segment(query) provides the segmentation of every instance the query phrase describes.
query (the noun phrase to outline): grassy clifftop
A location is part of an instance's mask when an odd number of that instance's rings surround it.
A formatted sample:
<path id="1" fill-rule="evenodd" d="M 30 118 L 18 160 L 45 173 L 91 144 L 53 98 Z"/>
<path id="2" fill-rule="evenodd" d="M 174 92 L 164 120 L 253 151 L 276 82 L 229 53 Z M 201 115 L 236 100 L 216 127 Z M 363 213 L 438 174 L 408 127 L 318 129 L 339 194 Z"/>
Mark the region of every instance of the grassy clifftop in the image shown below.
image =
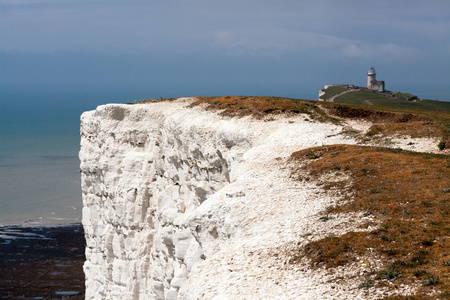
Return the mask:
<path id="1" fill-rule="evenodd" d="M 315 182 L 332 195 L 341 194 L 339 203 L 318 214 L 317 222 L 326 222 L 343 214 L 373 216 L 372 221 L 368 221 L 359 228 L 339 236 L 331 235 L 305 244 L 295 243 L 294 248 L 289 248 L 289 262 L 294 265 L 307 258 L 311 268 L 322 268 L 330 272 L 357 265 L 363 270 L 358 274 L 359 286 L 353 288 L 367 289 L 368 294 L 379 287 L 390 288 L 402 285 L 416 291 L 416 295 L 405 297 L 392 297 L 388 299 L 450 299 L 450 155 L 447 149 L 437 154 L 413 152 L 392 148 L 368 146 L 373 145 L 378 137 L 433 138 L 440 140 L 439 149 L 450 148 L 450 112 L 435 110 L 427 104 L 419 109 L 401 105 L 396 106 L 312 101 L 277 97 L 223 96 L 219 97 L 197 97 L 189 105 L 200 106 L 227 118 L 252 117 L 269 122 L 274 120 L 277 115 L 293 116 L 303 114 L 301 121 L 316 121 L 347 125 L 354 121 L 368 125 L 369 129 L 362 133 L 349 129 L 347 133 L 361 139 L 361 145 L 332 145 L 293 152 L 290 159 L 291 179 L 303 182 Z M 354 97 L 366 95 L 358 92 Z"/>
<path id="2" fill-rule="evenodd" d="M 441 140 L 441 149 L 450 148 L 450 112 L 444 111 L 436 111 L 425 109 L 420 110 L 400 107 L 374 106 L 351 104 L 342 104 L 330 102 L 322 102 L 288 98 L 273 97 L 267 96 L 263 97 L 241 96 L 224 96 L 220 97 L 197 97 L 197 101 L 193 102 L 191 106 L 200 105 L 205 105 L 206 109 L 215 110 L 220 111 L 221 115 L 233 117 L 251 115 L 258 118 L 266 118 L 271 115 L 276 114 L 295 114 L 304 113 L 309 115 L 313 119 L 325 122 L 331 122 L 338 123 L 346 119 L 353 119 L 369 121 L 374 124 L 371 132 L 389 135 L 407 135 L 413 137 L 435 137 Z"/>
<path id="3" fill-rule="evenodd" d="M 292 265 L 305 258 L 309 259 L 312 268 L 327 268 L 332 272 L 338 267 L 346 267 L 362 260 L 369 271 L 364 272 L 357 278 L 361 281 L 358 288 L 365 289 L 403 285 L 416 289 L 417 295 L 390 299 L 433 299 L 450 297 L 450 156 L 445 154 L 435 154 L 411 152 L 397 149 L 367 146 L 343 145 L 333 145 L 299 151 L 292 154 L 291 159 L 293 164 L 292 175 L 293 180 L 319 182 L 324 189 L 331 192 L 338 191 L 343 195 L 341 202 L 325 211 L 319 220 L 324 222 L 341 213 L 356 213 L 374 216 L 377 222 L 373 224 L 363 224 L 361 230 L 349 232 L 341 236 L 331 236 L 291 249 L 290 255 Z M 418 108 L 406 105 L 388 106 L 364 105 L 357 102 L 371 94 L 378 96 L 377 101 L 384 101 L 387 96 L 365 91 L 347 93 L 354 101 L 345 105 L 341 103 L 310 101 L 286 98 L 233 96 L 217 97 L 200 97 L 191 105 L 204 105 L 206 109 L 217 110 L 221 115 L 231 117 L 252 116 L 267 120 L 274 114 L 293 114 L 304 113 L 319 121 L 339 123 L 350 119 L 372 123 L 364 138 L 370 139 L 375 136 L 434 137 L 441 139 L 441 148 L 450 147 L 450 111 L 434 111 L 435 105 L 426 102 Z M 397 104 L 410 103 L 407 99 L 410 95 L 393 99 Z M 377 268 L 370 267 L 376 261 Z M 377 228 L 368 231 L 364 228 Z"/>
<path id="4" fill-rule="evenodd" d="M 450 298 L 450 156 L 409 152 L 395 149 L 346 145 L 335 145 L 304 150 L 293 154 L 291 160 L 298 164 L 298 168 L 294 168 L 292 175 L 301 181 L 327 177 L 336 177 L 320 184 L 327 190 L 338 190 L 345 195 L 340 204 L 329 208 L 320 220 L 325 221 L 340 213 L 358 212 L 374 216 L 377 224 L 362 224 L 361 230 L 375 225 L 376 230 L 349 232 L 341 236 L 331 236 L 308 244 L 292 251 L 292 264 L 304 257 L 308 257 L 313 268 L 325 267 L 330 269 L 353 264 L 361 259 L 369 270 L 361 275 L 359 288 L 365 289 L 402 284 L 417 287 L 417 295 L 403 299 L 433 299 L 437 296 Z M 377 260 L 382 265 L 381 269 L 370 269 L 370 263 Z M 430 292 L 439 291 L 430 297 Z"/>
<path id="5" fill-rule="evenodd" d="M 366 90 L 361 90 L 357 91 L 353 91 L 337 97 L 334 101 L 338 103 L 342 103 L 366 105 L 386 106 L 422 110 L 446 111 L 450 113 L 450 102 L 427 100 L 415 98 L 412 94 L 398 93 L 389 94 L 383 93 L 376 93 Z"/>
<path id="6" fill-rule="evenodd" d="M 369 105 L 384 106 L 424 110 L 445 111 L 450 112 L 450 102 L 436 101 L 432 100 L 420 99 L 416 96 L 409 93 L 385 91 L 387 92 L 377 92 L 364 88 L 345 85 L 335 85 L 321 91 L 324 93 L 321 97 L 322 100 L 328 101 L 332 98 L 334 102 L 341 103 L 363 105 Z"/>

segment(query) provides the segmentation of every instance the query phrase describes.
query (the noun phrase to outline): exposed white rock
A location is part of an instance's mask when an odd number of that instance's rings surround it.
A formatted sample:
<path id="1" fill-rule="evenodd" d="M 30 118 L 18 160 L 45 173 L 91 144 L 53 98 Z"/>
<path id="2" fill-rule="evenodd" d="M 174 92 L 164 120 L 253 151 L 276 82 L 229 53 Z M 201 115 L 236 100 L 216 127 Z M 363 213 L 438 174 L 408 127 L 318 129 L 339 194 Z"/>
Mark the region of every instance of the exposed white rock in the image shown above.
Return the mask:
<path id="1" fill-rule="evenodd" d="M 304 116 L 276 118 L 269 122 L 249 118 L 224 118 L 198 107 L 188 108 L 192 99 L 184 98 L 176 101 L 134 105 L 104 105 L 81 116 L 81 149 L 80 153 L 83 197 L 83 222 L 87 241 L 85 270 L 86 278 L 86 299 L 352 299 L 373 297 L 353 287 L 339 287 L 328 282 L 329 276 L 322 272 L 313 273 L 306 268 L 283 265 L 273 255 L 281 245 L 307 242 L 307 238 L 318 238 L 330 232 L 341 234 L 364 220 L 363 216 L 340 216 L 326 224 L 317 221 L 317 214 L 338 199 L 325 193 L 313 183 L 302 183 L 291 179 L 287 158 L 295 151 L 309 147 L 342 143 L 357 143 L 351 137 L 341 134 L 343 126 L 306 121 Z"/>

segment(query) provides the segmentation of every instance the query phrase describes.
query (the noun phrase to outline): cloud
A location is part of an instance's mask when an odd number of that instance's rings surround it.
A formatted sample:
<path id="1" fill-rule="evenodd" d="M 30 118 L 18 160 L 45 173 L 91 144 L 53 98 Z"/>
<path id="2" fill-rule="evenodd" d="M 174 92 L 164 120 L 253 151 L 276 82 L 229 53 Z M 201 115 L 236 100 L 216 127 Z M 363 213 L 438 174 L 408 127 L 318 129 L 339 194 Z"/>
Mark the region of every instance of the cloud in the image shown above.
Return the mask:
<path id="1" fill-rule="evenodd" d="M 311 51 L 326 51 L 343 45 L 350 42 L 349 40 L 330 35 L 320 33 L 296 30 L 290 30 L 283 28 L 272 27 L 268 26 L 265 30 L 258 30 L 248 29 L 238 30 L 220 31 L 214 32 L 210 38 L 209 44 L 216 49 L 232 50 L 236 48 L 251 53 L 262 51 L 267 51 L 281 54 L 288 53 L 290 54 Z"/>
<path id="2" fill-rule="evenodd" d="M 245 44 L 245 39 L 235 34 L 231 31 L 219 31 L 214 33 L 213 32 L 213 36 L 211 44 L 215 47 L 222 48 L 224 47 L 230 49 L 230 48 L 234 48 L 242 46 Z"/>
<path id="3" fill-rule="evenodd" d="M 0 0 L 0 6 L 6 6 L 0 9 L 0 50 L 45 53 L 64 51 L 112 54 L 143 53 L 175 55 L 182 53 L 196 53 L 200 54 L 222 51 L 253 54 L 258 53 L 269 53 L 274 56 L 282 56 L 286 54 L 306 54 L 365 58 L 379 53 L 403 57 L 410 57 L 416 54 L 414 48 L 430 48 L 442 45 L 449 35 L 447 18 L 433 19 L 418 19 L 419 10 L 404 2 L 405 6 L 400 12 L 400 5 L 391 4 L 387 1 L 381 1 L 383 5 L 345 0 L 344 4 L 321 0 L 310 2 L 284 0 L 279 2 L 265 1 L 175 1 L 134 1 L 128 2 L 96 0 Z M 415 45 L 418 36 L 425 42 Z M 404 16 L 401 12 L 407 12 L 409 16 Z"/>
<path id="4" fill-rule="evenodd" d="M 393 43 L 371 44 L 366 44 L 355 41 L 342 46 L 341 49 L 341 53 L 345 56 L 352 58 L 380 58 L 385 57 L 390 58 L 394 57 L 396 58 L 409 59 L 413 58 L 421 52 L 418 49 L 402 46 Z"/>
<path id="5" fill-rule="evenodd" d="M 287 54 L 298 54 L 325 55 L 329 57 L 340 58 L 357 58 L 366 59 L 370 58 L 383 59 L 393 59 L 410 60 L 422 54 L 422 51 L 417 48 L 398 44 L 390 42 L 369 43 L 363 40 L 344 38 L 334 35 L 313 32 L 289 30 L 282 28 L 270 27 L 263 31 L 252 31 L 251 29 L 236 31 L 220 31 L 213 34 L 211 45 L 219 51 L 222 50 L 235 51 L 250 53 L 262 52 L 280 56 Z"/>

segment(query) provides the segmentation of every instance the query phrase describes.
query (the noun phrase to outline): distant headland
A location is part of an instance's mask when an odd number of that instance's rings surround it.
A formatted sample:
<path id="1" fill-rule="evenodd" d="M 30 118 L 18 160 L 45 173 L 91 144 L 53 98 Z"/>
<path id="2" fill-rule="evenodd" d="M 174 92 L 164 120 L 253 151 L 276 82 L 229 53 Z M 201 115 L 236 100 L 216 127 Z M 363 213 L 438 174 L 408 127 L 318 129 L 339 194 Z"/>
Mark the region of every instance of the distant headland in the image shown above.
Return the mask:
<path id="1" fill-rule="evenodd" d="M 369 105 L 386 106 L 406 108 L 445 111 L 450 111 L 450 102 L 437 101 L 431 100 L 421 99 L 411 93 L 388 91 L 385 87 L 385 81 L 380 81 L 376 79 L 376 71 L 372 66 L 367 73 L 367 87 L 362 87 L 349 84 L 345 84 L 325 85 L 323 89 L 319 91 L 319 101 L 335 102 L 342 103 L 365 105 Z"/>

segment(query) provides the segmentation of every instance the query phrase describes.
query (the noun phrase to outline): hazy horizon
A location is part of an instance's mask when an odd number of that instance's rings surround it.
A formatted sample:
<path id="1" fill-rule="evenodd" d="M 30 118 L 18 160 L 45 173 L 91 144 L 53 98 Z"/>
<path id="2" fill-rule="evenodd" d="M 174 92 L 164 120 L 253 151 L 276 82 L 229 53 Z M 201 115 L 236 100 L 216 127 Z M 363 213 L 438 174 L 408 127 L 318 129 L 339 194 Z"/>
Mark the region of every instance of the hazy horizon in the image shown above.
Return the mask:
<path id="1" fill-rule="evenodd" d="M 268 95 L 312 99 L 317 99 L 317 92 L 326 84 L 344 83 L 365 86 L 367 69 L 374 67 L 377 71 L 377 79 L 385 81 L 387 90 L 409 92 L 423 98 L 450 101 L 450 2 L 441 0 L 421 1 L 389 1 L 363 2 L 354 0 L 284 1 L 249 0 L 245 1 L 134 1 L 14 0 L 0 0 L 0 101 L 8 102 L 8 95 L 47 94 L 57 95 L 62 103 L 97 98 L 99 103 L 128 101 L 134 99 L 204 95 Z M 79 100 L 64 100 L 73 96 Z"/>

